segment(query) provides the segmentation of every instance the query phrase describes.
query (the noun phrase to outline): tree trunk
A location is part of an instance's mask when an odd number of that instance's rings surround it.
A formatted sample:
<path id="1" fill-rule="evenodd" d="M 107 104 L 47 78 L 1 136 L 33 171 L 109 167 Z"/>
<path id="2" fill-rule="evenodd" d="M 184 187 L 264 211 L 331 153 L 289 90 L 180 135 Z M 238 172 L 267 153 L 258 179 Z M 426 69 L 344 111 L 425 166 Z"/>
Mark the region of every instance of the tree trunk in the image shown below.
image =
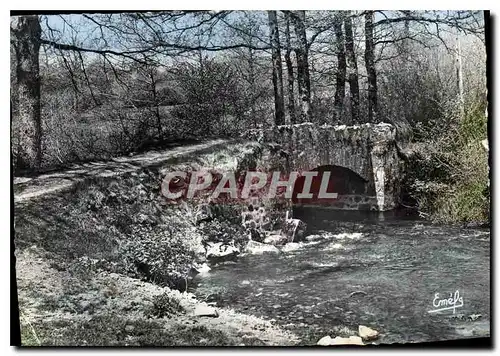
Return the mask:
<path id="1" fill-rule="evenodd" d="M 255 95 L 256 91 L 255 80 L 255 73 L 254 54 L 253 49 L 249 48 L 248 50 L 249 60 L 248 58 L 249 74 L 249 79 L 251 103 L 251 114 L 253 125 L 253 126 L 256 130 L 257 127 L 257 116 L 255 108 Z"/>
<path id="2" fill-rule="evenodd" d="M 298 88 L 300 100 L 301 118 L 302 122 L 312 122 L 311 101 L 310 80 L 308 58 L 308 49 L 305 25 L 305 11 L 295 11 L 290 13 L 294 24 L 295 33 L 297 38 L 297 42 L 295 52 L 296 52 L 297 68 L 297 74 Z"/>
<path id="3" fill-rule="evenodd" d="M 286 26 L 285 29 L 285 44 L 286 48 L 285 59 L 287 69 L 288 87 L 288 109 L 290 117 L 290 123 L 293 124 L 297 123 L 295 108 L 294 83 L 294 77 L 293 64 L 291 58 L 291 51 L 290 28 L 290 15 L 288 11 L 285 11 Z"/>
<path id="4" fill-rule="evenodd" d="M 409 60 L 411 55 L 410 52 L 410 41 L 411 43 L 410 35 L 411 37 L 410 28 L 410 22 L 408 19 L 412 17 L 412 12 L 408 10 L 402 10 L 402 12 L 405 18 L 407 18 L 404 22 L 404 28 L 402 46 L 402 51 L 404 62 L 403 61 L 404 71 L 409 70 Z"/>
<path id="5" fill-rule="evenodd" d="M 358 71 L 355 52 L 354 47 L 354 42 L 352 24 L 352 19 L 349 11 L 346 16 L 344 21 L 346 41 L 346 50 L 348 66 L 348 77 L 350 89 L 350 95 L 351 115 L 353 124 L 360 123 L 359 114 L 359 94 Z"/>
<path id="6" fill-rule="evenodd" d="M 374 47 L 373 28 L 374 11 L 367 11 L 365 14 L 365 64 L 367 73 L 368 81 L 368 122 L 372 123 L 377 122 L 377 113 L 378 109 L 377 104 L 377 80 L 376 76 Z"/>
<path id="7" fill-rule="evenodd" d="M 161 121 L 161 117 L 159 105 L 160 104 L 157 96 L 156 81 L 154 70 L 156 69 L 151 68 L 149 73 L 151 82 L 151 90 L 153 98 L 154 108 L 154 113 L 156 118 L 158 137 L 159 141 L 163 139 L 163 131 Z"/>
<path id="8" fill-rule="evenodd" d="M 465 107 L 464 90 L 463 77 L 462 58 L 460 40 L 457 33 L 456 41 L 457 45 L 457 58 L 456 56 L 457 64 L 457 85 L 459 97 L 459 105 L 461 117 L 462 121 L 465 117 Z"/>
<path id="9" fill-rule="evenodd" d="M 40 168 L 42 156 L 41 143 L 41 125 L 39 55 L 41 31 L 39 21 L 37 16 L 29 15 L 31 16 L 21 16 L 13 20 L 11 25 L 14 43 L 16 50 L 16 91 L 18 103 L 17 114 L 14 118 L 19 129 L 17 133 L 20 145 L 17 149 L 17 160 L 16 164 L 18 168 L 28 168 L 32 170 L 37 170 Z"/>
<path id="10" fill-rule="evenodd" d="M 345 95 L 346 71 L 346 62 L 345 45 L 344 36 L 342 28 L 343 22 L 343 13 L 339 11 L 335 16 L 334 31 L 335 31 L 336 41 L 337 66 L 336 79 L 336 88 L 334 101 L 335 115 L 335 120 L 342 121 L 343 106 Z"/>
<path id="11" fill-rule="evenodd" d="M 268 11 L 270 32 L 270 36 L 272 51 L 273 73 L 273 82 L 275 102 L 275 125 L 285 125 L 285 115 L 283 93 L 282 71 L 281 56 L 279 34 L 276 11 Z"/>

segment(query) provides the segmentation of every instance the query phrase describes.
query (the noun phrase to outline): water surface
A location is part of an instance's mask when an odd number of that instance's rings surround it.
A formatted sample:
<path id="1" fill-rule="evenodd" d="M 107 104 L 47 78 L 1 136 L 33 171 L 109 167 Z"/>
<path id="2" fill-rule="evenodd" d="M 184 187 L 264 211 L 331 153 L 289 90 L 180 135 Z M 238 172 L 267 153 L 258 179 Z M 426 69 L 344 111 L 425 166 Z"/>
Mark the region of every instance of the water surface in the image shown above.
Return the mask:
<path id="1" fill-rule="evenodd" d="M 319 240 L 285 247 L 280 254 L 245 255 L 236 262 L 216 266 L 207 275 L 196 277 L 193 292 L 203 299 L 247 313 L 270 319 L 296 333 L 301 339 L 300 344 L 314 344 L 324 335 L 337 336 L 342 326 L 357 332 L 359 324 L 373 327 L 382 334 L 376 343 L 419 342 L 489 336 L 490 308 L 490 235 L 487 229 L 462 229 L 458 227 L 440 226 L 388 214 L 363 215 L 323 210 L 301 214 L 308 223 L 310 234 L 316 234 Z M 458 291 L 463 300 L 463 307 L 431 314 L 436 292 L 442 299 Z"/>

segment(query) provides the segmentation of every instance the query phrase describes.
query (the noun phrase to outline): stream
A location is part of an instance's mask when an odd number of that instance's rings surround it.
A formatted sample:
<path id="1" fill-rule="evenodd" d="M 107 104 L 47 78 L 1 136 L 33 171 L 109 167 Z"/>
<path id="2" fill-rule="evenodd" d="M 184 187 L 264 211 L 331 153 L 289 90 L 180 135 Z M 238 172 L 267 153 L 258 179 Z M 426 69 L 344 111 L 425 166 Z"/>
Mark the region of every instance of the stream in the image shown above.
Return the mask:
<path id="1" fill-rule="evenodd" d="M 459 227 L 433 225 L 427 222 L 393 213 L 363 213 L 314 209 L 297 213 L 308 223 L 308 241 L 299 244 L 285 245 L 279 254 L 242 255 L 236 262 L 226 263 L 215 266 L 207 273 L 196 277 L 191 291 L 201 299 L 221 307 L 230 307 L 239 312 L 255 315 L 271 321 L 295 333 L 300 339 L 299 345 L 313 345 L 324 336 L 346 336 L 350 329 L 353 335 L 361 324 L 379 330 L 380 336 L 374 343 L 391 343 L 424 342 L 490 336 L 490 229 L 463 229 Z M 457 291 L 463 300 L 463 306 L 435 312 L 438 300 L 448 298 Z"/>

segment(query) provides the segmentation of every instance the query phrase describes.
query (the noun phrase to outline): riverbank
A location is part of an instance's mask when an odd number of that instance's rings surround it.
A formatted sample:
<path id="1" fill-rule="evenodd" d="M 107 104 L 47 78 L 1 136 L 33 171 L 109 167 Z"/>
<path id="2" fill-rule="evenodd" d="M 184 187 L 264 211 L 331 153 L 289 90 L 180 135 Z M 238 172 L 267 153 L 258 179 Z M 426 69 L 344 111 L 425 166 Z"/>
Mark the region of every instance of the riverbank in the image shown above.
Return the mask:
<path id="1" fill-rule="evenodd" d="M 121 345 L 189 346 L 254 345 L 291 345 L 295 341 L 292 333 L 282 331 L 265 320 L 233 312 L 230 308 L 216 308 L 216 315 L 199 316 L 214 309 L 185 292 L 192 269 L 205 261 L 207 256 L 207 239 L 217 239 L 235 245 L 248 238 L 242 231 L 240 211 L 235 207 L 226 207 L 208 224 L 199 224 L 200 212 L 195 206 L 187 204 L 175 205 L 165 203 L 160 192 L 162 173 L 159 169 L 147 168 L 121 173 L 117 176 L 95 177 L 79 181 L 70 188 L 20 201 L 15 206 L 15 223 L 16 271 L 23 345 L 39 346 L 60 345 L 116 346 Z M 207 152 L 172 162 L 168 169 L 195 169 L 216 164 L 218 168 L 236 170 L 241 160 L 255 153 L 255 144 L 240 144 L 217 150 L 217 155 Z"/>
<path id="2" fill-rule="evenodd" d="M 27 346 L 253 346 L 292 345 L 297 341 L 295 336 L 264 319 L 238 313 L 229 308 L 214 308 L 199 300 L 189 293 L 184 293 L 119 274 L 96 270 L 86 273 L 84 278 L 60 267 L 52 260 L 47 258 L 44 250 L 35 246 L 16 252 L 16 266 L 18 289 L 22 345 Z"/>

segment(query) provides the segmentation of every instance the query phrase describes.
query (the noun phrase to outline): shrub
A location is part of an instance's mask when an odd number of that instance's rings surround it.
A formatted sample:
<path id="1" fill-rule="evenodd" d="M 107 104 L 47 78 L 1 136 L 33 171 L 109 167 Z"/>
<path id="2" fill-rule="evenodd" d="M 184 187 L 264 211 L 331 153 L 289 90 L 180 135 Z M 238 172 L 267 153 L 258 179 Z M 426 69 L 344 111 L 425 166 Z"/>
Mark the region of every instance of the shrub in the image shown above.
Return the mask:
<path id="1" fill-rule="evenodd" d="M 411 174 L 409 183 L 411 196 L 416 199 L 419 209 L 434 221 L 451 223 L 473 221 L 485 222 L 489 217 L 488 154 L 481 145 L 481 140 L 487 139 L 487 119 L 484 113 L 485 105 L 484 101 L 473 102 L 466 112 L 466 116 L 462 120 L 455 118 L 452 122 L 446 133 L 438 138 L 428 139 L 418 146 L 417 152 L 410 160 L 407 170 Z"/>
<path id="2" fill-rule="evenodd" d="M 168 293 L 164 293 L 153 297 L 153 304 L 147 312 L 146 310 L 146 315 L 156 318 L 170 317 L 177 314 L 184 313 L 185 311 L 181 305 L 178 300 L 172 297 Z"/>

